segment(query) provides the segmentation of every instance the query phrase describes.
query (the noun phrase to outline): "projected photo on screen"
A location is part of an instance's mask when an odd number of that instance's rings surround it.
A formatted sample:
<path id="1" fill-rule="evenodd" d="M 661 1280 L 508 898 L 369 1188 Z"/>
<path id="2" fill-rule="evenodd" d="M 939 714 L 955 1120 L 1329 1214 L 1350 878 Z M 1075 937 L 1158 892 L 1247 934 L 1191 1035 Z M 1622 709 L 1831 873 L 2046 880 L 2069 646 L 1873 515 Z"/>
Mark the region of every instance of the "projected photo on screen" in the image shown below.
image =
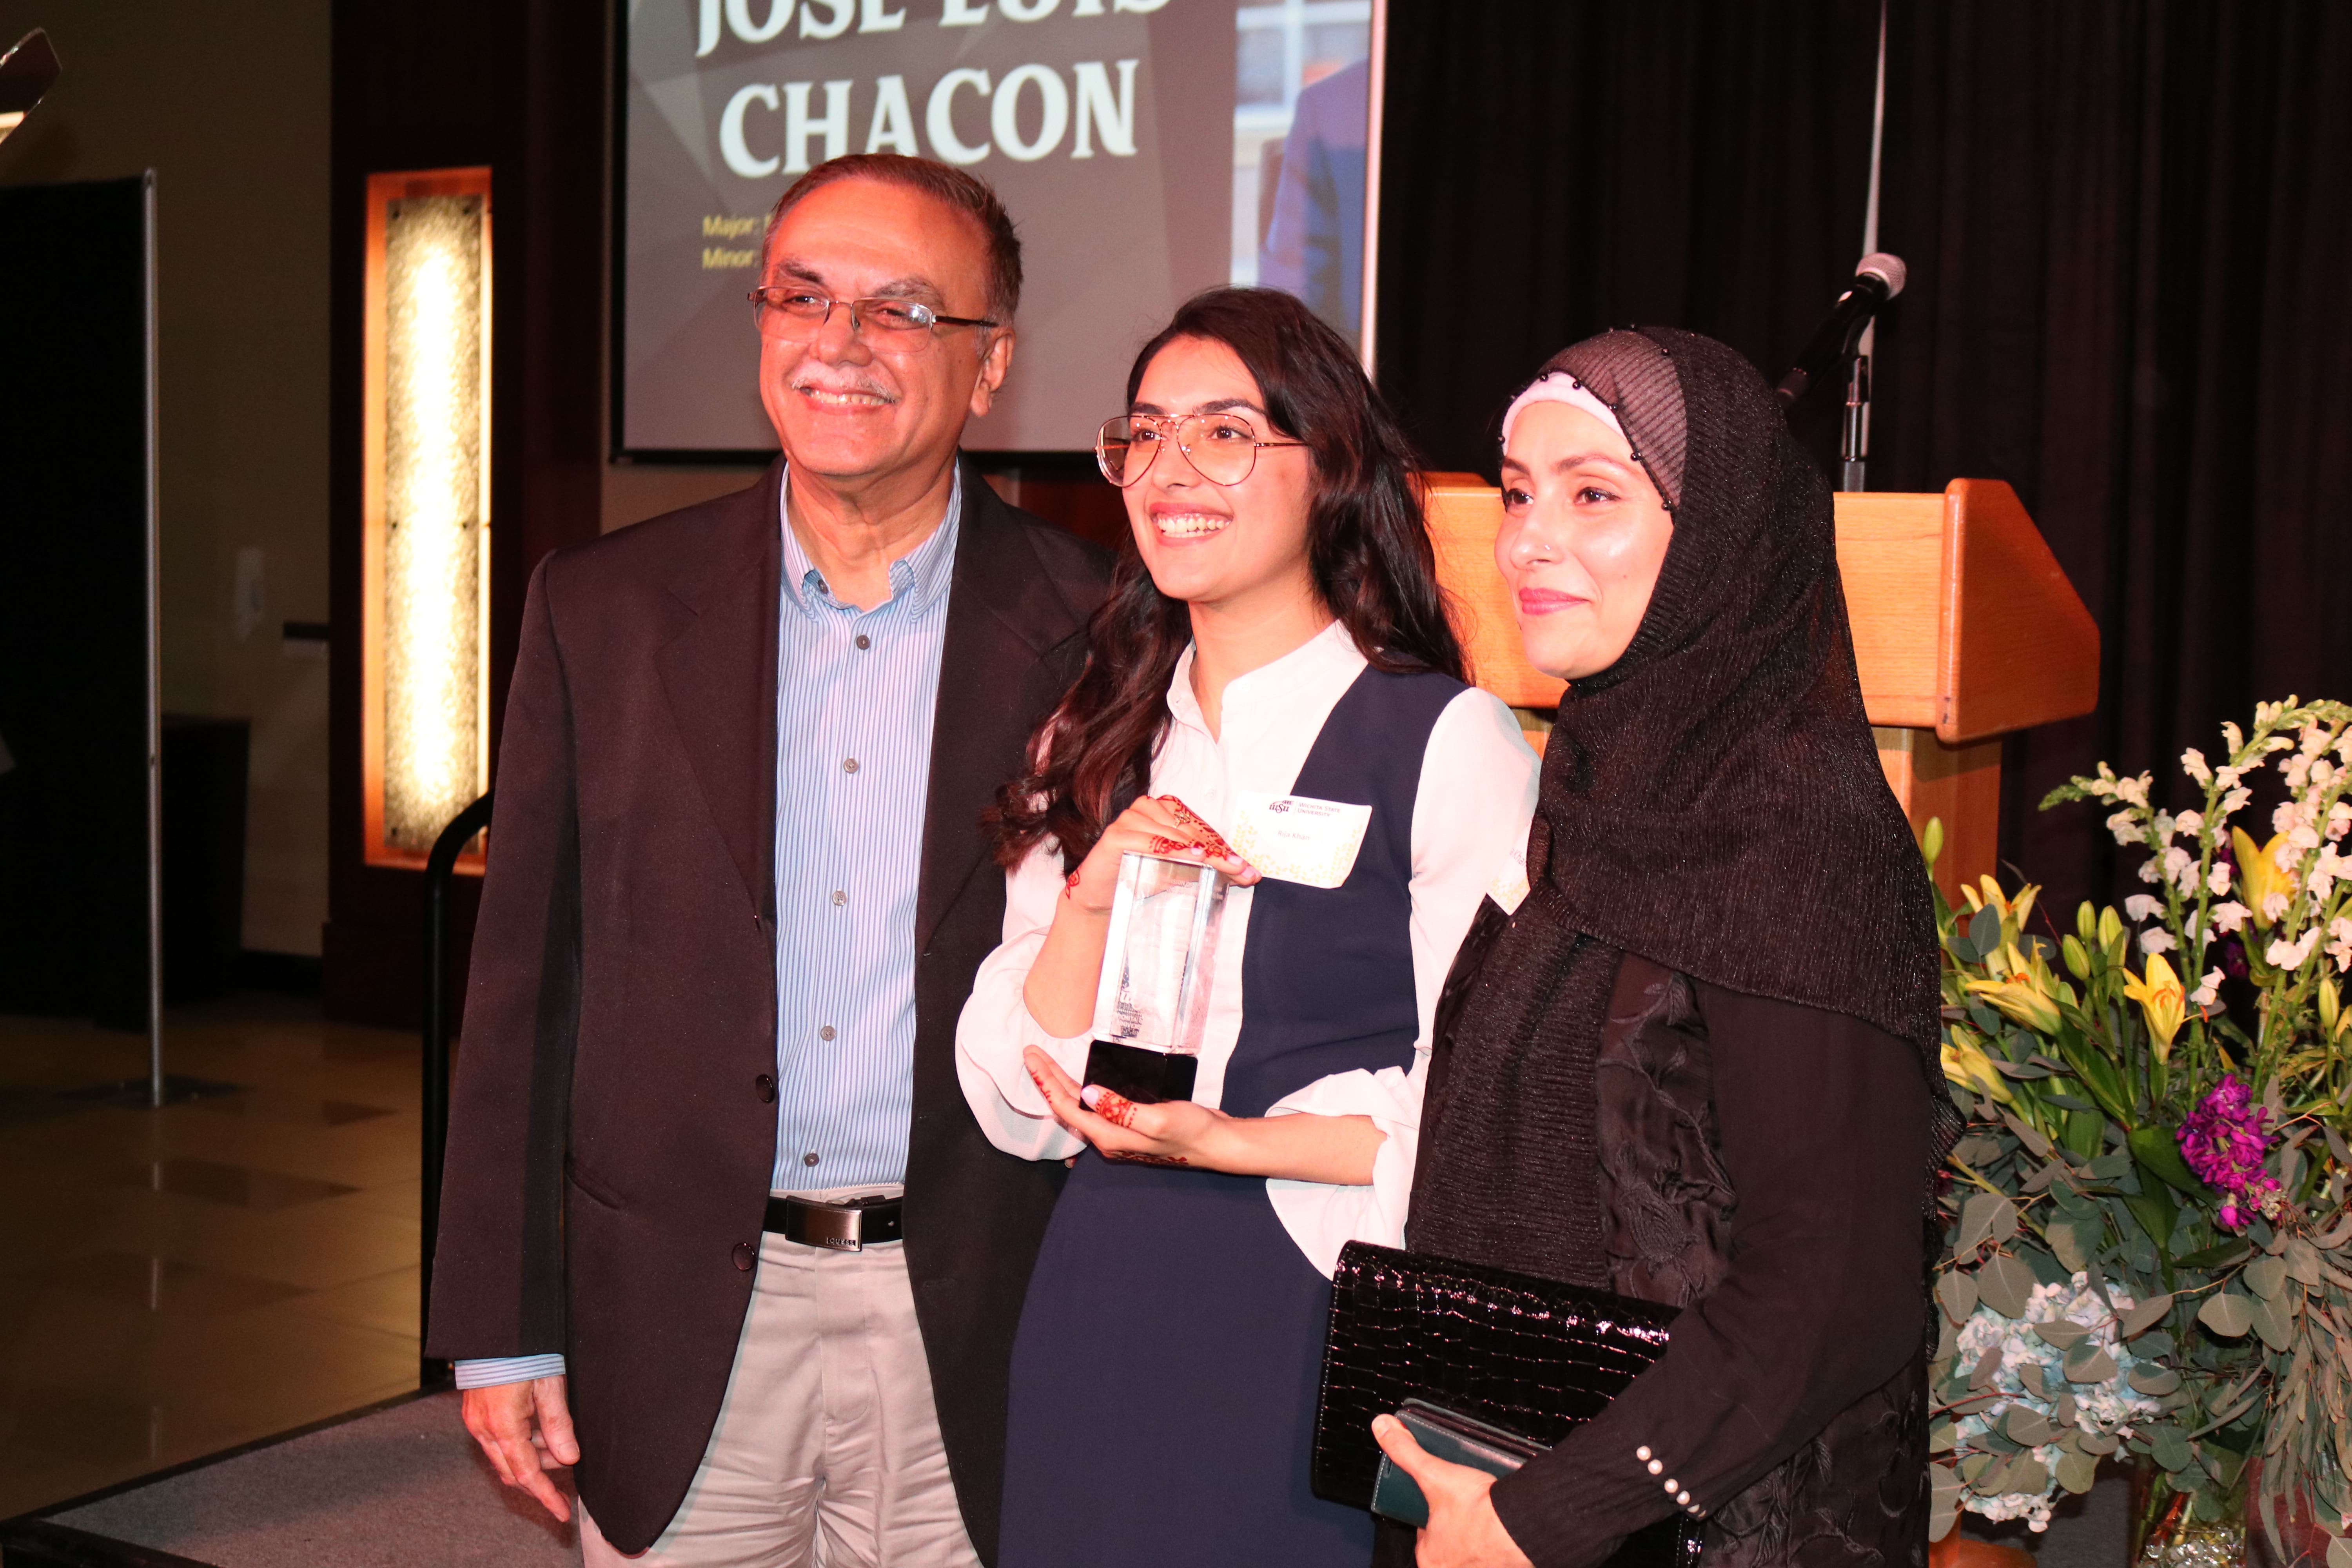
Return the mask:
<path id="1" fill-rule="evenodd" d="M 1355 341 L 1361 321 L 1369 68 L 1377 0 L 626 0 L 618 213 L 614 445 L 627 454 L 719 457 L 772 452 L 775 441 L 756 394 L 757 339 L 745 293 L 761 280 L 765 215 L 794 178 L 825 159 L 857 151 L 920 154 L 967 168 L 994 185 L 1020 226 L 1026 272 L 1013 373 L 994 411 L 966 430 L 968 448 L 1011 452 L 1084 452 L 1099 423 L 1118 409 L 1130 355 L 1191 292 L 1228 280 L 1288 289 Z"/>

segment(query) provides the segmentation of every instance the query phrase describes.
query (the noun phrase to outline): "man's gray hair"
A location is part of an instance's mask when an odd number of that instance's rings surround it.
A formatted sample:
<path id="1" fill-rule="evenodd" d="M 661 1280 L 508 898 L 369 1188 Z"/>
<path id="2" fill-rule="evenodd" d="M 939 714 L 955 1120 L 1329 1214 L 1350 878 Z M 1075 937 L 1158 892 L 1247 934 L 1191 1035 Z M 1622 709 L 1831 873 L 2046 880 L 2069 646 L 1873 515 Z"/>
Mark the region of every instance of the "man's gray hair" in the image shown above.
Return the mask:
<path id="1" fill-rule="evenodd" d="M 991 186 L 975 175 L 933 160 L 890 153 L 863 153 L 831 159 L 803 174 L 781 196 L 769 216 L 763 239 L 763 258 L 787 213 L 814 191 L 846 179 L 868 179 L 926 194 L 973 220 L 984 237 L 989 253 L 988 313 L 1000 324 L 1010 324 L 1017 310 L 1023 281 L 1021 243 L 1011 216 Z"/>

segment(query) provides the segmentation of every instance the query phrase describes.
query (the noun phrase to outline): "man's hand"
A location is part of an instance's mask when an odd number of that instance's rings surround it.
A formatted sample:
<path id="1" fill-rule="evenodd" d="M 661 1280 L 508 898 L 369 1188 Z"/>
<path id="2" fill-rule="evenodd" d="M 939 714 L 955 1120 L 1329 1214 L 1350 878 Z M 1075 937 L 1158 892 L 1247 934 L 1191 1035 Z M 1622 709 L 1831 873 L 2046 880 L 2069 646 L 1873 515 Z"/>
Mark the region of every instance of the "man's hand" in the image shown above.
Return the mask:
<path id="1" fill-rule="evenodd" d="M 1383 1452 L 1418 1484 L 1430 1506 L 1429 1524 L 1417 1532 L 1417 1568 L 1534 1568 L 1504 1528 L 1487 1495 L 1496 1479 L 1485 1471 L 1434 1458 L 1420 1447 L 1405 1426 L 1392 1415 L 1381 1415 L 1372 1422 L 1372 1431 Z"/>
<path id="2" fill-rule="evenodd" d="M 570 1520 L 571 1502 L 543 1474 L 547 1470 L 576 1465 L 580 1455 L 567 1405 L 565 1376 L 558 1375 L 524 1382 L 464 1390 L 462 1397 L 463 1420 L 467 1430 L 489 1458 L 505 1484 L 523 1490 L 540 1502 L 558 1521 Z"/>

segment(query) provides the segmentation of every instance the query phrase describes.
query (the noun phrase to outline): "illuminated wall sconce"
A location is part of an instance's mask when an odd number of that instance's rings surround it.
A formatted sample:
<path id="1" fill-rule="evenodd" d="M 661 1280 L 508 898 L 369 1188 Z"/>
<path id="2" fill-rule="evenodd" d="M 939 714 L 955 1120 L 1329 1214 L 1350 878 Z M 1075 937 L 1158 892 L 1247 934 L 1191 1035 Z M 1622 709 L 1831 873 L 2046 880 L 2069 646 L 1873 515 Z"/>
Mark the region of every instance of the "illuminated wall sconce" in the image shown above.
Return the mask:
<path id="1" fill-rule="evenodd" d="M 444 826 L 488 787 L 489 774 L 488 615 L 490 550 L 491 179 L 488 167 L 372 174 L 367 184 L 364 452 L 363 709 L 366 858 L 371 864 L 420 867 Z M 478 841 L 457 864 L 478 873 L 482 863 Z"/>

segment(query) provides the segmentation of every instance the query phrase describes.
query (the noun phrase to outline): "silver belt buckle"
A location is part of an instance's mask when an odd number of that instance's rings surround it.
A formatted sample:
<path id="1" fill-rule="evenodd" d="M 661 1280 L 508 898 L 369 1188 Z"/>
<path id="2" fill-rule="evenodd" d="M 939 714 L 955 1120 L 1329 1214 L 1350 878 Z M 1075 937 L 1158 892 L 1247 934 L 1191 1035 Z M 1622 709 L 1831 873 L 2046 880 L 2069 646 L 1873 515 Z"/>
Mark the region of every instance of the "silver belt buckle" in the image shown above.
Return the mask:
<path id="1" fill-rule="evenodd" d="M 853 1252 L 863 1250 L 862 1227 L 863 1209 L 808 1200 L 797 1200 L 799 1211 L 803 1216 L 803 1243 L 829 1249 Z"/>

